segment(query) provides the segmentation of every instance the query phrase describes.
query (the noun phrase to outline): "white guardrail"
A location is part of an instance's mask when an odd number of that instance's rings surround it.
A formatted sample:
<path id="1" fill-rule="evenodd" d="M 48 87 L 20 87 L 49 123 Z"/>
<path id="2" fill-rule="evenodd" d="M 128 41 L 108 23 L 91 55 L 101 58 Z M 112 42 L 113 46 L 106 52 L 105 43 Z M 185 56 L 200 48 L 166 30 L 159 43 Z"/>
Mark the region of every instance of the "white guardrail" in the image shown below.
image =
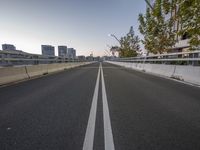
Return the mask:
<path id="1" fill-rule="evenodd" d="M 113 61 L 123 62 L 127 62 L 144 63 L 162 64 L 167 64 L 184 65 L 189 65 L 200 66 L 200 50 L 194 50 L 196 51 L 184 52 L 170 53 L 157 55 L 147 56 L 136 57 L 122 58 L 114 58 Z"/>
<path id="2" fill-rule="evenodd" d="M 143 57 L 123 58 L 116 58 L 106 62 L 128 68 L 149 73 L 176 79 L 180 80 L 200 86 L 200 51 L 198 50 L 199 51 L 184 52 L 165 54 L 158 55 Z"/>

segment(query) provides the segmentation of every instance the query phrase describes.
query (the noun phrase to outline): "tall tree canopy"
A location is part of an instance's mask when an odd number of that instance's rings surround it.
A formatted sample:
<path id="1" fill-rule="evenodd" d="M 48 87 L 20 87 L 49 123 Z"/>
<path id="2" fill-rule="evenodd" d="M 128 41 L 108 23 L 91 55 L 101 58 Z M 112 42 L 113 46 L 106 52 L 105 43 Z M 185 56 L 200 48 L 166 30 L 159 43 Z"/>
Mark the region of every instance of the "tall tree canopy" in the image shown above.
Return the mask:
<path id="1" fill-rule="evenodd" d="M 121 37 L 120 41 L 119 56 L 122 57 L 134 57 L 138 55 L 138 53 L 140 53 L 141 52 L 139 43 L 140 43 L 139 37 L 135 35 L 134 31 L 132 26 L 131 25 L 129 32 L 125 35 L 127 36 Z"/>
<path id="2" fill-rule="evenodd" d="M 139 14 L 139 19 L 138 19 L 140 23 L 139 28 L 140 32 L 144 35 L 144 40 L 142 41 L 149 53 L 150 52 L 156 54 L 156 53 L 160 53 L 167 52 L 171 46 L 172 47 L 175 43 L 174 38 L 175 37 L 175 33 L 173 30 L 173 25 L 175 21 L 175 17 L 171 17 L 172 13 L 172 7 L 173 3 L 167 0 L 155 0 L 155 2 L 153 6 L 153 9 L 147 8 L 146 13 L 144 14 Z"/>
<path id="3" fill-rule="evenodd" d="M 179 9 L 178 10 L 178 16 L 180 20 L 181 28 L 179 32 L 179 35 L 184 36 L 188 35 L 186 36 L 190 37 L 190 41 L 191 49 L 194 49 L 200 46 L 200 0 L 178 0 Z"/>
<path id="4" fill-rule="evenodd" d="M 142 35 L 143 33 L 144 38 L 143 42 L 148 52 L 155 53 L 160 53 L 167 52 L 174 46 L 178 39 L 177 37 L 180 36 L 184 38 L 189 38 L 189 42 L 192 49 L 197 48 L 200 44 L 200 0 L 155 0 L 152 6 L 152 9 L 148 8 L 147 9 L 145 14 L 140 14 L 138 19 L 140 23 L 139 28 Z"/>

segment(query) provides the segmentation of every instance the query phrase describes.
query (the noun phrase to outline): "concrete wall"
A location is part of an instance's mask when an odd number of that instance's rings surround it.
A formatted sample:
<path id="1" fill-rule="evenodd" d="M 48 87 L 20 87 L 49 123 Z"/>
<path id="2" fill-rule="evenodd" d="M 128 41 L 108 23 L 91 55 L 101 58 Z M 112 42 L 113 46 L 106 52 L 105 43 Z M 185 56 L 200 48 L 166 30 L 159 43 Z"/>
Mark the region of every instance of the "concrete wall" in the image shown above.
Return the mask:
<path id="1" fill-rule="evenodd" d="M 136 63 L 124 62 L 106 61 L 109 63 L 132 69 L 142 71 L 149 73 L 155 74 L 168 77 L 173 78 L 187 82 L 194 84 L 200 85 L 200 67 L 198 66 L 190 66 L 174 65 L 156 64 L 148 64 Z"/>
<path id="2" fill-rule="evenodd" d="M 16 81 L 18 80 L 22 80 L 28 78 L 28 77 L 25 67 L 8 67 L 4 68 L 0 68 L 0 85 L 3 84 Z"/>
<path id="3" fill-rule="evenodd" d="M 173 76 L 175 77 L 179 77 L 179 78 L 184 80 L 185 81 L 199 85 L 200 85 L 200 67 L 196 66 L 176 66 L 175 72 L 174 72 Z"/>
<path id="4" fill-rule="evenodd" d="M 0 68 L 0 85 L 1 85 L 5 84 L 22 80 L 27 79 L 34 77 L 39 76 L 50 73 L 65 70 L 63 69 L 67 69 L 89 64 L 94 62 L 75 62 L 73 63 L 69 63 L 51 64 L 44 64 L 29 66 L 14 67 L 10 67 Z"/>
<path id="5" fill-rule="evenodd" d="M 27 73 L 30 78 L 33 77 L 45 74 L 49 73 L 48 72 L 47 64 L 40 64 L 40 65 L 26 66 L 27 72 Z"/>

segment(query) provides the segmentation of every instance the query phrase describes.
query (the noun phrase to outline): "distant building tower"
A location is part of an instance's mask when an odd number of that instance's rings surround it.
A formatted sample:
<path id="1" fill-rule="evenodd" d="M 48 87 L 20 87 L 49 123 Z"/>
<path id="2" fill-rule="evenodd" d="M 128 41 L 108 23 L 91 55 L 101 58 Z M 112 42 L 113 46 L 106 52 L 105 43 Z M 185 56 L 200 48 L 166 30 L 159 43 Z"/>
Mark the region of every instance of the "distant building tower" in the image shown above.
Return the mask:
<path id="1" fill-rule="evenodd" d="M 76 57 L 76 50 L 73 48 L 68 48 L 67 51 L 67 58 L 75 59 Z"/>
<path id="2" fill-rule="evenodd" d="M 63 57 L 67 57 L 67 46 L 58 46 L 58 56 Z"/>
<path id="3" fill-rule="evenodd" d="M 76 56 L 76 51 L 77 50 L 73 49 L 73 57 L 75 60 Z"/>
<path id="4" fill-rule="evenodd" d="M 2 50 L 16 50 L 16 47 L 14 45 L 10 44 L 2 44 Z"/>
<path id="5" fill-rule="evenodd" d="M 55 48 L 53 46 L 49 45 L 43 45 L 41 46 L 42 50 L 42 55 L 51 56 L 55 56 Z"/>
<path id="6" fill-rule="evenodd" d="M 77 57 L 79 61 L 85 61 L 86 59 L 87 58 L 83 55 L 81 55 Z"/>

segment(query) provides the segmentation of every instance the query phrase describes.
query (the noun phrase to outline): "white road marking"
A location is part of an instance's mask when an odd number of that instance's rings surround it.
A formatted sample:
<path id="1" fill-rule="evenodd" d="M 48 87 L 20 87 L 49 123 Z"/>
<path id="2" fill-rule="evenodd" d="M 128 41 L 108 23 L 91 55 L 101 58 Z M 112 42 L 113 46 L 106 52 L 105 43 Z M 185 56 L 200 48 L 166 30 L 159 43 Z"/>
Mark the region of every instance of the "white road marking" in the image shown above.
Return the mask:
<path id="1" fill-rule="evenodd" d="M 100 66 L 99 66 L 97 78 L 94 92 L 93 96 L 92 103 L 89 116 L 86 132 L 84 141 L 83 148 L 82 150 L 93 150 L 94 137 L 95 129 L 96 114 L 97 110 L 97 106 L 98 94 L 99 88 L 100 72 Z"/>
<path id="2" fill-rule="evenodd" d="M 105 87 L 105 83 L 103 73 L 102 65 L 100 63 L 101 73 L 102 89 L 102 94 L 103 108 L 103 112 L 104 128 L 104 138 L 105 150 L 115 150 L 114 144 L 112 131 L 110 118 L 108 105 L 106 92 Z"/>

